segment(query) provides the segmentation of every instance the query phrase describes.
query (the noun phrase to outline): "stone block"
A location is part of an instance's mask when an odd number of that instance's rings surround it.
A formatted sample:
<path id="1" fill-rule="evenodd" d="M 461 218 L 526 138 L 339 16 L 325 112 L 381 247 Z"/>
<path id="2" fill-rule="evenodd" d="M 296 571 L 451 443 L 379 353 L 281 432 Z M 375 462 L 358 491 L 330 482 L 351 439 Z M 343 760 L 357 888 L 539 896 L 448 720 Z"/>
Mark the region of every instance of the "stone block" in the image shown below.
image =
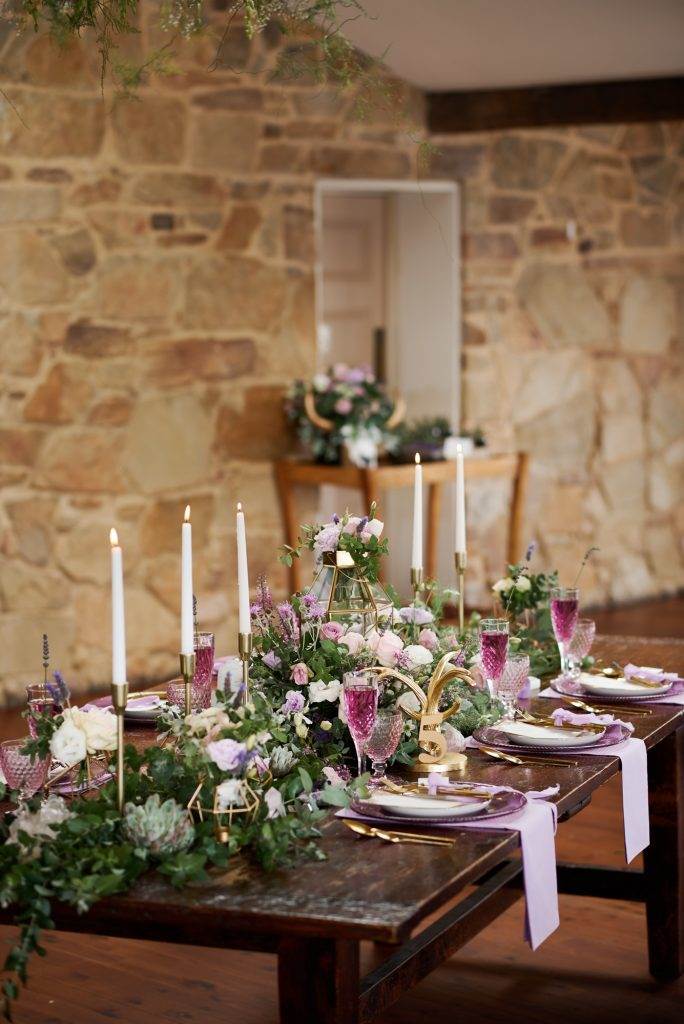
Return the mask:
<path id="1" fill-rule="evenodd" d="M 565 405 L 558 406 L 529 421 L 516 425 L 515 430 L 516 445 L 522 450 L 529 452 L 533 460 L 543 465 L 544 471 L 557 477 L 569 476 L 581 479 L 586 475 L 593 450 L 596 427 L 596 412 L 593 395 L 585 393 Z"/>
<path id="2" fill-rule="evenodd" d="M 68 587 L 61 576 L 42 567 L 38 568 L 21 560 L 2 558 L 0 562 L 0 608 L 5 612 L 27 612 L 40 613 L 57 610 L 65 606 L 68 600 Z"/>
<path id="3" fill-rule="evenodd" d="M 286 258 L 313 265 L 315 255 L 314 236 L 313 212 L 308 208 L 286 205 L 283 211 L 283 223 L 285 254 Z"/>
<path id="4" fill-rule="evenodd" d="M 565 145 L 557 141 L 539 138 L 510 135 L 499 138 L 494 144 L 491 155 L 491 177 L 494 184 L 502 188 L 533 190 L 546 186 L 550 181 L 566 149 Z"/>
<path id="5" fill-rule="evenodd" d="M 604 466 L 599 474 L 599 483 L 605 495 L 610 508 L 624 516 L 633 517 L 643 513 L 645 506 L 646 488 L 645 463 L 640 459 L 631 459 Z"/>
<path id="6" fill-rule="evenodd" d="M 630 153 L 635 152 L 656 151 L 662 149 L 665 144 L 665 137 L 662 125 L 658 121 L 638 124 L 628 125 L 624 130 L 619 149 Z"/>
<path id="7" fill-rule="evenodd" d="M 88 424 L 104 426 L 122 426 L 129 422 L 134 407 L 132 398 L 125 395 L 111 395 L 96 402 L 91 408 L 87 418 Z"/>
<path id="8" fill-rule="evenodd" d="M 597 374 L 598 392 L 604 413 L 640 413 L 642 406 L 642 396 L 638 381 L 632 370 L 622 358 L 612 358 L 599 361 L 597 365 Z"/>
<path id="9" fill-rule="evenodd" d="M 185 150 L 186 125 L 187 119 L 184 105 L 179 100 L 156 96 L 145 95 L 142 101 L 123 99 L 115 102 L 111 118 L 115 145 L 120 158 L 128 163 L 161 164 L 174 164 L 182 161 Z"/>
<path id="10" fill-rule="evenodd" d="M 593 392 L 593 377 L 591 361 L 588 356 L 577 350 L 548 352 L 536 351 L 510 354 L 505 378 L 510 389 L 510 399 L 512 406 L 512 419 L 515 424 L 525 423 L 562 406 L 567 406 L 575 400 Z"/>
<path id="11" fill-rule="evenodd" d="M 667 245 L 668 241 L 668 227 L 663 212 L 658 209 L 653 210 L 625 209 L 622 214 L 620 220 L 620 234 L 625 245 L 629 247 L 644 247 L 649 248 Z"/>
<path id="12" fill-rule="evenodd" d="M 430 161 L 430 176 L 441 178 L 453 178 L 457 180 L 467 179 L 477 176 L 483 168 L 486 149 L 484 145 L 478 144 L 455 144 L 437 143 L 437 151 L 432 154 Z"/>
<path id="13" fill-rule="evenodd" d="M 250 330 L 266 331 L 275 329 L 280 319 L 288 288 L 288 276 L 281 268 L 261 263 L 253 259 L 235 256 L 201 260 L 191 269 L 188 279 L 184 321 L 187 327 L 209 330 L 236 331 Z"/>
<path id="14" fill-rule="evenodd" d="M 121 255 L 111 257 L 103 267 L 98 283 L 99 293 L 99 308 L 103 317 L 115 320 L 166 320 L 177 301 L 179 283 L 178 266 L 170 260 L 151 257 Z"/>
<path id="15" fill-rule="evenodd" d="M 193 94 L 191 102 L 193 107 L 211 111 L 219 110 L 260 112 L 263 108 L 264 102 L 264 93 L 260 88 L 244 87 L 234 87 Z"/>
<path id="16" fill-rule="evenodd" d="M 158 207 L 189 208 L 215 207 L 221 205 L 227 194 L 225 189 L 216 178 L 204 174 L 152 172 L 140 177 L 134 184 L 132 194 L 134 201 Z"/>
<path id="17" fill-rule="evenodd" d="M 283 409 L 284 388 L 276 386 L 262 385 L 245 390 L 241 409 L 227 404 L 219 409 L 216 425 L 215 448 L 220 458 L 255 460 L 271 459 L 282 456 L 291 444 Z"/>
<path id="18" fill-rule="evenodd" d="M 79 319 L 69 325 L 64 342 L 65 351 L 71 354 L 96 359 L 107 358 L 130 354 L 134 349 L 134 343 L 127 328 L 94 322 L 88 319 Z"/>
<path id="19" fill-rule="evenodd" d="M 64 266 L 71 275 L 79 277 L 89 273 L 96 264 L 97 256 L 93 240 L 89 232 L 84 229 L 79 229 L 63 234 L 56 235 L 53 239 L 53 244 L 60 256 Z"/>
<path id="20" fill-rule="evenodd" d="M 657 451 L 679 440 L 684 434 L 684 404 L 682 400 L 682 381 L 681 376 L 670 374 L 661 380 L 657 386 L 652 389 L 648 396 L 648 417 L 649 443 L 651 448 Z"/>
<path id="21" fill-rule="evenodd" d="M 20 466 L 32 466 L 37 458 L 44 436 L 44 432 L 36 428 L 12 427 L 0 427 L 0 464 L 6 464 Z"/>
<path id="22" fill-rule="evenodd" d="M 61 363 L 57 363 L 52 366 L 43 382 L 38 385 L 24 407 L 24 419 L 29 422 L 52 424 L 70 423 L 82 417 L 84 407 L 88 404 L 91 393 L 91 387 L 86 375 L 77 368 Z"/>
<path id="23" fill-rule="evenodd" d="M 257 146 L 260 135 L 260 124 L 256 118 L 213 111 L 209 113 L 199 113 L 193 118 L 192 135 L 190 150 L 192 165 L 201 168 L 217 168 L 224 174 L 247 172 L 254 169 L 256 160 Z"/>
<path id="24" fill-rule="evenodd" d="M 604 462 L 608 464 L 626 459 L 631 459 L 643 455 L 645 447 L 643 421 L 641 415 L 628 412 L 606 415 L 601 422 L 601 452 Z"/>
<path id="25" fill-rule="evenodd" d="M 228 251 L 242 251 L 249 248 L 257 230 L 262 222 L 262 213 L 257 205 L 253 203 L 235 204 L 231 209 L 220 235 L 216 242 L 216 247 L 221 250 Z"/>
<path id="26" fill-rule="evenodd" d="M 0 232 L 0 290 L 14 302 L 28 305 L 51 304 L 64 301 L 69 295 L 67 272 L 58 254 L 43 236 L 26 229 L 15 228 Z"/>
<path id="27" fill-rule="evenodd" d="M 506 194 L 491 196 L 488 203 L 489 219 L 492 224 L 516 224 L 526 221 L 537 208 L 537 200 L 533 198 Z"/>
<path id="28" fill-rule="evenodd" d="M 464 253 L 466 260 L 502 260 L 513 259 L 521 253 L 513 233 L 498 231 L 496 232 L 485 232 L 469 233 L 465 236 Z"/>
<path id="29" fill-rule="evenodd" d="M 14 185 L 10 186 L 0 187 L 0 223 L 17 223 L 29 221 L 51 220 L 58 217 L 61 207 L 61 194 L 59 189 L 55 187 L 31 187 Z"/>
<path id="30" fill-rule="evenodd" d="M 602 348 L 610 344 L 611 332 L 610 318 L 605 307 L 590 285 L 584 273 L 574 265 L 532 264 L 523 273 L 517 285 L 517 294 L 522 307 L 526 310 L 543 339 L 552 347 L 566 346 L 577 346 L 589 348 Z"/>
<path id="31" fill-rule="evenodd" d="M 53 499 L 30 498 L 9 502 L 5 506 L 14 538 L 16 554 L 35 565 L 46 565 L 51 553 L 53 519 L 55 504 Z"/>
<path id="32" fill-rule="evenodd" d="M 37 464 L 39 485 L 65 491 L 81 491 L 94 493 L 122 491 L 123 485 L 120 443 L 117 437 L 97 429 L 83 429 L 53 432 L 48 437 Z"/>
<path id="33" fill-rule="evenodd" d="M 390 149 L 370 148 L 354 148 L 338 146 L 322 146 L 314 149 L 311 154 L 311 169 L 315 174 L 348 177 L 379 178 L 405 178 L 411 173 L 411 163 L 407 154 Z"/>
<path id="34" fill-rule="evenodd" d="M 638 276 L 628 280 L 620 301 L 620 339 L 622 348 L 628 352 L 651 355 L 663 354 L 667 352 L 676 332 L 676 306 L 674 292 L 671 285 L 662 278 Z"/>
<path id="35" fill-rule="evenodd" d="M 0 365 L 4 374 L 29 377 L 38 372 L 42 359 L 43 353 L 36 334 L 35 326 L 27 315 L 17 312 L 0 313 Z"/>
<path id="36" fill-rule="evenodd" d="M 151 386 L 190 384 L 197 380 L 216 381 L 236 379 L 252 372 L 255 368 L 256 354 L 254 342 L 248 338 L 221 339 L 199 337 L 168 341 L 159 341 L 146 350 L 146 364 L 145 377 Z"/>
<path id="37" fill-rule="evenodd" d="M 35 612 L 14 613 L 0 616 L 0 648 L 3 653 L 2 670 L 9 675 L 24 677 L 20 682 L 15 693 L 25 699 L 25 685 L 33 681 L 41 681 L 39 672 L 42 634 L 47 633 L 50 639 L 52 663 L 66 670 L 70 663 L 75 631 L 72 610 L 64 607 L 59 611 L 46 611 L 38 621 Z"/>
<path id="38" fill-rule="evenodd" d="M 178 393 L 161 396 L 151 395 L 140 400 L 130 421 L 122 462 L 126 472 L 136 487 L 145 493 L 196 486 L 209 480 L 210 454 L 213 427 L 211 417 L 195 395 Z"/>
<path id="39" fill-rule="evenodd" d="M 25 90 L 11 87 L 6 89 L 7 96 L 18 110 L 24 123 L 11 109 L 6 111 L 3 131 L 0 137 L 0 155 L 39 158 L 69 157 L 74 158 L 94 157 L 100 150 L 104 136 L 105 124 L 105 99 L 99 96 L 80 96 L 58 91 Z"/>
<path id="40" fill-rule="evenodd" d="M 141 524 L 140 540 L 142 551 L 145 556 L 155 556 L 166 552 L 177 553 L 180 549 L 180 539 L 181 525 L 186 504 L 191 504 L 191 516 L 193 527 L 193 545 L 196 552 L 204 552 L 208 546 L 210 530 L 214 512 L 214 498 L 209 495 L 186 493 L 182 498 L 158 500 L 147 509 Z"/>
<path id="41" fill-rule="evenodd" d="M 277 142 L 262 145 L 259 156 L 259 170 L 264 172 L 294 174 L 305 170 L 308 158 L 308 151 L 301 146 L 286 142 Z"/>

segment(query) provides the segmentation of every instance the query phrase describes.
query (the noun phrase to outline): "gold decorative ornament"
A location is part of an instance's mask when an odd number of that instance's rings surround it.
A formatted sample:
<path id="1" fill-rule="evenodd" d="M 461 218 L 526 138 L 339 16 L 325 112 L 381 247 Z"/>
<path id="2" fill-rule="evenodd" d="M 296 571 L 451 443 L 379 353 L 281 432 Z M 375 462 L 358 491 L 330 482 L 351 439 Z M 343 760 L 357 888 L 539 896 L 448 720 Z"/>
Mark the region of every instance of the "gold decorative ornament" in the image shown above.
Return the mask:
<path id="1" fill-rule="evenodd" d="M 322 563 L 308 591 L 325 609 L 324 617 L 326 621 L 336 621 L 349 626 L 361 623 L 364 635 L 377 626 L 382 619 L 390 619 L 393 608 L 393 603 L 381 584 L 369 582 L 362 564 L 357 564 L 350 552 L 339 550 L 324 554 Z"/>
<path id="2" fill-rule="evenodd" d="M 307 387 L 304 393 L 303 403 L 305 413 L 312 424 L 322 431 L 331 432 L 335 425 L 333 421 L 319 414 L 316 409 L 314 396 L 311 388 Z M 397 395 L 394 399 L 393 410 L 384 425 L 385 429 L 391 430 L 397 427 L 403 420 L 406 412 L 406 405 L 403 399 Z"/>
<path id="3" fill-rule="evenodd" d="M 225 843 L 229 841 L 231 828 L 236 818 L 243 818 L 250 823 L 256 816 L 262 798 L 254 790 L 247 779 L 240 780 L 243 784 L 243 804 L 232 804 L 225 807 L 220 806 L 219 787 L 215 787 L 211 806 L 203 805 L 201 798 L 201 791 L 207 780 L 205 776 L 199 783 L 188 803 L 187 808 L 191 816 L 201 822 L 213 819 L 215 836 L 218 842 Z"/>
<path id="4" fill-rule="evenodd" d="M 412 588 L 414 596 L 414 604 L 418 604 L 421 592 L 425 589 L 424 578 L 424 573 L 422 568 L 416 568 L 412 567 L 410 571 L 411 588 Z"/>
<path id="5" fill-rule="evenodd" d="M 112 705 L 116 716 L 117 730 L 116 769 L 117 806 L 119 814 L 123 814 L 125 799 L 124 768 L 124 717 L 128 696 L 128 682 L 120 684 L 111 683 L 111 691 Z"/>
<path id="6" fill-rule="evenodd" d="M 405 713 L 419 722 L 419 742 L 421 752 L 408 770 L 415 773 L 430 771 L 445 773 L 462 769 L 467 761 L 467 755 L 448 751 L 447 742 L 441 731 L 441 726 L 445 720 L 458 712 L 461 704 L 460 697 L 448 709 L 440 710 L 439 703 L 445 684 L 459 678 L 474 687 L 474 682 L 469 672 L 450 663 L 452 651 L 442 657 L 435 669 L 425 692 L 413 678 L 392 668 L 382 668 L 375 670 L 378 678 L 395 678 L 402 682 L 416 697 L 419 703 L 419 711 L 401 706 Z"/>

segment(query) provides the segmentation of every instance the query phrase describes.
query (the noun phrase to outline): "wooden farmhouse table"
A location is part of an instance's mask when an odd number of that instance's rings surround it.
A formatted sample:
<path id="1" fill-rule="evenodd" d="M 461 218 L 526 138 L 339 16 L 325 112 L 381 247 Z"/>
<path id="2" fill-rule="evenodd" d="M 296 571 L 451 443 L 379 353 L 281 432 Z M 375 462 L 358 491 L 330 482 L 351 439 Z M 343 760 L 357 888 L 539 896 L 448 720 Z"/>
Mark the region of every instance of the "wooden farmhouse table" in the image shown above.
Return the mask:
<path id="1" fill-rule="evenodd" d="M 273 953 L 278 957 L 280 1020 L 286 1024 L 350 1024 L 372 1020 L 523 895 L 517 832 L 463 830 L 453 846 L 394 845 L 355 837 L 333 817 L 325 827 L 322 844 L 329 858 L 322 862 L 305 861 L 290 870 L 267 874 L 238 856 L 227 871 L 202 884 L 176 891 L 158 875 L 145 876 L 130 893 L 103 900 L 82 916 L 69 907 L 56 908 L 56 928 L 85 933 Z M 681 974 L 684 955 L 684 706 L 650 704 L 651 714 L 634 716 L 635 734 L 645 740 L 648 749 L 651 838 L 641 871 L 558 864 L 559 892 L 642 902 L 646 904 L 650 972 L 658 980 L 670 980 Z M 561 790 L 555 799 L 561 823 L 579 813 L 590 802 L 593 792 L 619 771 L 618 757 L 571 755 L 577 766 L 504 766 L 477 752 L 469 753 L 466 774 L 472 780 L 538 790 L 558 781 Z M 684 641 L 599 637 L 596 648 L 603 658 L 658 666 L 680 672 L 684 667 Z M 359 949 L 362 941 L 373 941 L 384 958 L 372 972 L 360 978 Z M 538 698 L 531 707 L 548 714 L 552 701 Z M 620 716 L 629 718 L 629 705 L 619 705 Z M 2 920 L 11 919 L 11 911 L 3 911 Z"/>

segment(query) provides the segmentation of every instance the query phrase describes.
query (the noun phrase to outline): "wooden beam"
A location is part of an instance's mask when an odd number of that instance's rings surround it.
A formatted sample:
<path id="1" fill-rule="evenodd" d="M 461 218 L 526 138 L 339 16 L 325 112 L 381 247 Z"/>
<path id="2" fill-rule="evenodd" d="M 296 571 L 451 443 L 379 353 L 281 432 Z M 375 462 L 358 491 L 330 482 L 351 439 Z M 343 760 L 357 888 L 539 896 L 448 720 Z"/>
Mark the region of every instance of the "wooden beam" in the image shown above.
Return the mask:
<path id="1" fill-rule="evenodd" d="M 507 129 L 542 126 L 561 126 L 583 124 L 642 122 L 684 119 L 684 76 L 674 77 L 484 90 L 470 90 L 428 93 L 427 97 L 429 130 L 435 134 L 461 133 L 496 129 Z"/>

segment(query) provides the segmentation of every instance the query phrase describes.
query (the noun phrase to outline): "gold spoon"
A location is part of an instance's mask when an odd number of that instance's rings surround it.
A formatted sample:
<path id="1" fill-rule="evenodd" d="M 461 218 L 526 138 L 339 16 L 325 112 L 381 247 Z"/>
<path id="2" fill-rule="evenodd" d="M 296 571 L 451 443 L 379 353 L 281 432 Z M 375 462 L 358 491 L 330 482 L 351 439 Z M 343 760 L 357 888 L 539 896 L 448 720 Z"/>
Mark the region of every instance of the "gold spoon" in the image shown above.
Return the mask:
<path id="1" fill-rule="evenodd" d="M 430 836 L 422 834 L 388 831 L 368 825 L 362 822 L 343 819 L 343 823 L 352 831 L 360 835 L 378 838 L 390 843 L 412 843 L 445 846 L 453 845 L 454 839 L 447 837 Z"/>

